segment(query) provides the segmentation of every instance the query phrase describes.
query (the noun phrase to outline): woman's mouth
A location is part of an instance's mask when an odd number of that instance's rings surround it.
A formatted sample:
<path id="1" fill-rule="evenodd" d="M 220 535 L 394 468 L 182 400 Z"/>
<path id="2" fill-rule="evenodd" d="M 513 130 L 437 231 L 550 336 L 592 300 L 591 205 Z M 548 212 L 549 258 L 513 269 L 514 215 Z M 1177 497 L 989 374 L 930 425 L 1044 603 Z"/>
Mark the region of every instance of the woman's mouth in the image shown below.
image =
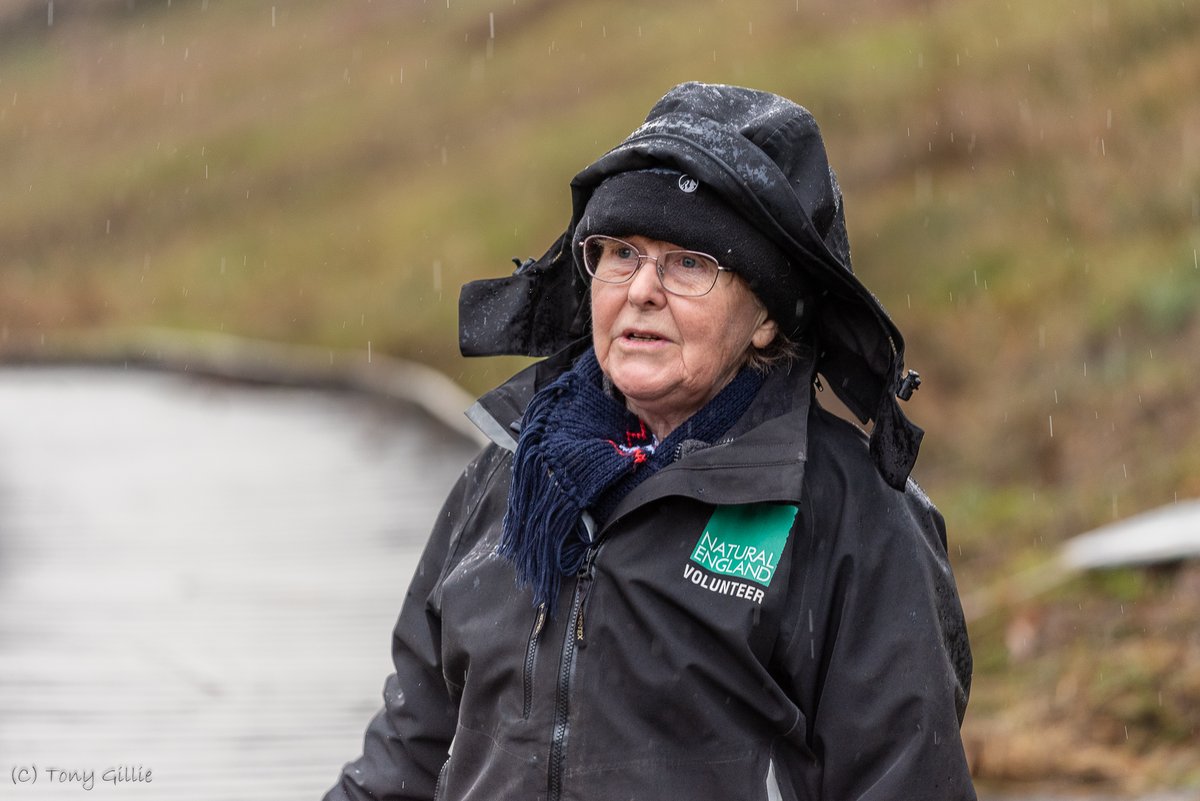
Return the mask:
<path id="1" fill-rule="evenodd" d="M 636 343 L 647 343 L 664 341 L 667 338 L 653 329 L 630 328 L 626 328 L 621 331 L 621 339 Z"/>

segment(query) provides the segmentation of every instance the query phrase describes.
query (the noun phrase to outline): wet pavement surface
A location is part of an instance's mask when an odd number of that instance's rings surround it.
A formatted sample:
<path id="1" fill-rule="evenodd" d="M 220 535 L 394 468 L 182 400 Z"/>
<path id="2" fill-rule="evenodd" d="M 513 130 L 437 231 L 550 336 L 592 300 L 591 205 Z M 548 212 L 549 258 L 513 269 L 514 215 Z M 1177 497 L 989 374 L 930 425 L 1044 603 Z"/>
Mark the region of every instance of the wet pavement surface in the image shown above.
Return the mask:
<path id="1" fill-rule="evenodd" d="M 232 386 L 167 374 L 79 369 L 0 369 L 0 770 L 0 798 L 54 799 L 88 797 L 186 799 L 318 798 L 335 780 L 341 763 L 357 755 L 366 721 L 375 710 L 389 663 L 390 631 L 418 554 L 445 493 L 476 447 L 432 424 L 420 413 L 404 413 L 349 395 Z"/>

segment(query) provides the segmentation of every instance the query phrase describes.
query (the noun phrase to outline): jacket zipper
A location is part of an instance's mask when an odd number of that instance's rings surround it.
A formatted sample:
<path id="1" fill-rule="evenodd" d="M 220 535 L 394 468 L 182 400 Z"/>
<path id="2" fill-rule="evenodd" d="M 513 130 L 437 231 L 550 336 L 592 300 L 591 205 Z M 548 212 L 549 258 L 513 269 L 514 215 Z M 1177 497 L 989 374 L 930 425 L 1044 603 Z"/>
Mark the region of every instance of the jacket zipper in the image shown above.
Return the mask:
<path id="1" fill-rule="evenodd" d="M 556 692 L 548 777 L 548 801 L 560 801 L 562 794 L 562 781 L 566 757 L 566 748 L 569 725 L 569 700 L 571 680 L 574 672 L 574 662 L 577 646 L 583 642 L 583 630 L 584 608 L 594 577 L 594 560 L 599 547 L 594 543 L 589 549 L 583 565 L 578 575 L 568 625 L 565 633 Z"/>
<path id="2" fill-rule="evenodd" d="M 439 771 L 435 786 L 433 801 L 438 801 L 442 796 L 444 792 L 444 788 L 446 777 L 448 771 L 450 759 L 448 757 Z"/>
<path id="3" fill-rule="evenodd" d="M 533 626 L 529 636 L 525 658 L 523 678 L 523 719 L 528 720 L 530 715 L 533 693 L 533 676 L 535 665 L 539 638 L 544 626 L 546 618 L 546 604 L 539 605 Z"/>

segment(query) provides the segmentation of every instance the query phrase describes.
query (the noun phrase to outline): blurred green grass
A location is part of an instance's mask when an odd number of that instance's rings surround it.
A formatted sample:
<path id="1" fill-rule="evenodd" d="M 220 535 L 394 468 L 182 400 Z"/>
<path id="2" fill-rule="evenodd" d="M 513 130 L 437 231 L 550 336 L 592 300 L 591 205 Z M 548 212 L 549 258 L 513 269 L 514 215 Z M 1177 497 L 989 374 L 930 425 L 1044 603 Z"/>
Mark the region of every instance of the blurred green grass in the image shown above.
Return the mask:
<path id="1" fill-rule="evenodd" d="M 137 325 L 217 330 L 282 341 L 376 350 L 426 361 L 477 391 L 502 378 L 518 360 L 463 361 L 456 347 L 456 296 L 464 280 L 507 273 L 512 257 L 538 256 L 568 221 L 568 178 L 630 131 L 664 90 L 683 79 L 739 83 L 780 92 L 810 107 L 821 122 L 845 192 L 856 269 L 893 312 L 926 383 L 908 411 L 930 431 L 916 475 L 946 513 L 962 592 L 1004 591 L 1014 575 L 1052 558 L 1061 540 L 1102 523 L 1200 492 L 1200 427 L 1195 420 L 1196 353 L 1200 351 L 1200 6 L 1190 2 L 874 1 L 659 3 L 447 0 L 351 3 L 88 0 L 56 4 L 51 26 L 46 2 L 6 0 L 0 10 L 0 343 L 45 342 Z M 966 731 L 980 779 L 1101 780 L 1131 788 L 1200 785 L 1200 761 L 1182 745 L 1200 729 L 1200 635 L 1168 612 L 1197 600 L 1186 571 L 1168 581 L 1135 583 L 1132 597 L 1099 580 L 1033 600 L 1015 595 L 974 630 L 981 666 Z M 1079 758 L 1053 760 L 1022 738 L 1049 732 L 1075 745 Z M 1149 610 L 1141 627 L 1112 628 L 1104 622 L 1122 602 Z M 1012 647 L 1013 631 L 1028 623 L 1043 634 L 1029 654 Z M 1158 682 L 1171 715 L 1146 710 L 1146 682 Z M 1097 679 L 1096 653 L 1123 666 Z M 1119 724 L 1129 738 L 1092 737 Z"/>

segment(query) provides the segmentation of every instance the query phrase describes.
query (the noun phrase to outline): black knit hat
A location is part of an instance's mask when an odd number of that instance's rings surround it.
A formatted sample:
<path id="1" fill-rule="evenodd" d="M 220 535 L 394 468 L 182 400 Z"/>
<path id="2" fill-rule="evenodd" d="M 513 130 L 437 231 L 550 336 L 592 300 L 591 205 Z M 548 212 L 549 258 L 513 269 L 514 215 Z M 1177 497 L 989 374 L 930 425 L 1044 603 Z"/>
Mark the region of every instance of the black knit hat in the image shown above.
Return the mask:
<path id="1" fill-rule="evenodd" d="M 574 234 L 575 263 L 582 269 L 582 240 L 593 234 L 605 234 L 618 237 L 640 235 L 711 255 L 721 264 L 742 276 L 784 332 L 792 334 L 800 328 L 807 307 L 800 272 L 792 268 L 783 250 L 712 190 L 690 175 L 664 167 L 617 173 L 607 178 L 592 193 Z"/>

